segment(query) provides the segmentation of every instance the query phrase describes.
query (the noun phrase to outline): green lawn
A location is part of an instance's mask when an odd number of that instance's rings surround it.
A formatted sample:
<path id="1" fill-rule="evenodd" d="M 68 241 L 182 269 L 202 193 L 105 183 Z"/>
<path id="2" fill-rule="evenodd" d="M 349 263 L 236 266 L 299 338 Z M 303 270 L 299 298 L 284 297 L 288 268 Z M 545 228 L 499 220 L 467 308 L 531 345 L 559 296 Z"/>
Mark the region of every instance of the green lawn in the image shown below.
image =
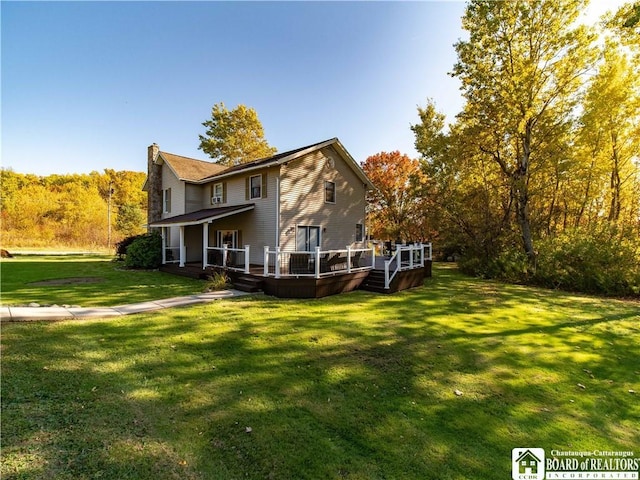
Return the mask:
<path id="1" fill-rule="evenodd" d="M 502 284 L 464 277 L 450 266 L 436 266 L 433 277 L 422 287 L 390 296 L 359 292 L 309 301 L 275 299 L 263 296 L 235 298 L 204 305 L 101 321 L 12 324 L 2 326 L 2 479 L 113 479 L 511 479 L 511 449 L 517 447 L 587 450 L 640 450 L 640 392 L 640 366 L 640 304 Z"/>
<path id="2" fill-rule="evenodd" d="M 61 304 L 78 305 L 83 307 L 100 306 L 110 306 L 154 300 L 173 296 L 188 295 L 201 292 L 204 285 L 202 281 L 180 277 L 156 271 L 140 271 L 124 269 L 122 262 L 113 262 L 111 256 L 101 255 L 77 256 L 17 256 L 12 259 L 3 259 L 1 281 L 2 305 L 22 305 L 34 302 L 44 305 L 49 304 Z M 33 283 L 54 281 L 54 285 L 38 285 Z M 72 278 L 79 281 L 65 284 L 64 280 Z M 93 282 L 81 282 L 83 278 Z"/>

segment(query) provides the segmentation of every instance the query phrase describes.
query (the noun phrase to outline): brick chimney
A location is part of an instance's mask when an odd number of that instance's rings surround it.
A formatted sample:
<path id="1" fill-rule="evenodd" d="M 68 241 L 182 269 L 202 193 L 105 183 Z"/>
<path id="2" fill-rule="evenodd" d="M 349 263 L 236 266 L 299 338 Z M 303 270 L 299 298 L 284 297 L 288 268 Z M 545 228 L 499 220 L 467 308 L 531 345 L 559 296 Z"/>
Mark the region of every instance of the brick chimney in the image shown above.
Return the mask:
<path id="1" fill-rule="evenodd" d="M 159 152 L 158 144 L 154 143 L 148 147 L 148 175 L 147 179 L 148 201 L 148 223 L 161 220 L 162 216 L 162 165 L 157 163 L 156 162 Z"/>

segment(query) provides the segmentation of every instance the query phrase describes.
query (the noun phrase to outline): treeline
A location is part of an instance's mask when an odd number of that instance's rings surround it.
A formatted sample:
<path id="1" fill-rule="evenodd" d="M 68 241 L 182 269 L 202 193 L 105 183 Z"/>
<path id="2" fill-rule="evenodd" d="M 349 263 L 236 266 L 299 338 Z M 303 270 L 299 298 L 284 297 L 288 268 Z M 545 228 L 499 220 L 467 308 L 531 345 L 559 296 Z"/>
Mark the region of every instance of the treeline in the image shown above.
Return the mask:
<path id="1" fill-rule="evenodd" d="M 382 169 L 380 191 L 374 193 L 371 225 L 388 235 L 406 236 L 417 225 L 422 234 L 434 240 L 442 258 L 458 258 L 463 269 L 477 275 L 575 290 L 620 295 L 640 295 L 640 2 L 629 3 L 594 28 L 575 24 L 585 4 L 579 0 L 563 0 L 528 2 L 500 2 L 470 0 L 462 23 L 470 38 L 455 44 L 458 60 L 451 74 L 460 80 L 465 103 L 462 112 L 449 125 L 431 100 L 419 110 L 420 122 L 412 127 L 421 159 L 411 160 L 396 153 L 368 158 L 364 169 Z"/>
<path id="2" fill-rule="evenodd" d="M 146 175 L 140 172 L 107 170 L 102 173 L 53 175 L 45 176 L 16 173 L 9 169 L 0 169 L 1 197 L 2 242 L 3 248 L 29 247 L 33 248 L 62 247 L 105 248 L 128 236 L 145 232 L 147 196 L 142 188 Z"/>

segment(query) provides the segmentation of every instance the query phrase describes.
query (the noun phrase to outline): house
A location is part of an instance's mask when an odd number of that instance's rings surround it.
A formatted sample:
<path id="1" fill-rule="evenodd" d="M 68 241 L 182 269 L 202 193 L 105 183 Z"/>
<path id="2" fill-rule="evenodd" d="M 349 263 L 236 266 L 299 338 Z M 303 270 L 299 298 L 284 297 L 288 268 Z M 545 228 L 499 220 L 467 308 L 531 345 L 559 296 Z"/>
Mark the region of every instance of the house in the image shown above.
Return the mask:
<path id="1" fill-rule="evenodd" d="M 525 450 L 516 460 L 518 467 L 519 474 L 538 474 L 538 466 L 540 463 L 542 461 L 529 450 Z"/>
<path id="2" fill-rule="evenodd" d="M 148 147 L 148 176 L 144 187 L 148 193 L 148 228 L 161 230 L 163 241 L 163 264 L 177 264 L 179 268 L 196 265 L 203 270 L 221 268 L 247 276 L 253 272 L 267 279 L 275 278 L 278 282 L 270 282 L 265 290 L 277 295 L 291 289 L 286 280 L 314 279 L 313 291 L 306 287 L 292 296 L 319 296 L 357 288 L 375 265 L 375 253 L 366 246 L 366 192 L 374 187 L 361 168 L 336 137 L 328 140 L 246 163 L 229 167 L 164 152 L 155 144 Z M 317 291 L 322 279 L 332 288 Z M 341 276 L 339 281 L 325 278 Z"/>

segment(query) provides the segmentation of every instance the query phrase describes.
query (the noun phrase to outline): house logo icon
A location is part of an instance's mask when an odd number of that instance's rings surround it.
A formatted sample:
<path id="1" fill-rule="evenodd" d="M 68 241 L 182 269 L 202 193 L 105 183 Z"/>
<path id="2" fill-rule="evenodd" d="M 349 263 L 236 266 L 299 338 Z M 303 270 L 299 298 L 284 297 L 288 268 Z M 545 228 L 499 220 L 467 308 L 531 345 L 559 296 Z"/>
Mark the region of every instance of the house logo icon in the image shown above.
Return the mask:
<path id="1" fill-rule="evenodd" d="M 514 448 L 512 451 L 512 480 L 544 480 L 545 476 L 545 451 L 541 448 Z"/>

